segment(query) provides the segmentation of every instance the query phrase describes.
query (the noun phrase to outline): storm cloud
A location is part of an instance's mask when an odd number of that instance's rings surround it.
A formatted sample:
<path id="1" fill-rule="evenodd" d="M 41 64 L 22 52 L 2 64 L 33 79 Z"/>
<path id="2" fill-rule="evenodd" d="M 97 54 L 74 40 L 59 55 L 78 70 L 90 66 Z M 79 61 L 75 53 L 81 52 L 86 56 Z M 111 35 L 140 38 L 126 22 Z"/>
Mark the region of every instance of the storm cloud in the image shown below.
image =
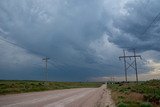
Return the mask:
<path id="1" fill-rule="evenodd" d="M 128 50 L 130 55 L 130 50 L 134 48 L 141 54 L 148 55 L 150 50 L 156 51 L 151 54 L 151 59 L 158 59 L 158 55 L 154 58 L 154 53 L 160 49 L 159 46 L 159 23 L 160 15 L 148 30 L 147 28 L 154 19 L 156 15 L 158 15 L 160 9 L 158 0 L 151 1 L 147 0 L 79 0 L 81 1 L 73 0 L 0 0 L 0 39 L 1 47 L 0 58 L 2 59 L 0 62 L 1 79 L 38 79 L 42 80 L 44 75 L 44 68 L 42 58 L 46 56 L 50 58 L 49 63 L 49 79 L 59 81 L 83 81 L 95 77 L 111 76 L 115 75 L 118 76 L 123 75 L 123 66 L 118 59 L 118 56 L 122 54 L 122 49 Z M 147 67 L 147 71 L 142 71 L 140 73 L 149 72 Z M 140 66 L 145 67 L 145 64 Z M 9 74 L 14 73 L 14 76 Z"/>
<path id="2" fill-rule="evenodd" d="M 160 1 L 156 0 L 155 1 L 149 0 L 136 0 L 134 1 L 130 1 L 126 2 L 122 9 L 119 10 L 117 14 L 114 15 L 112 25 L 110 32 L 112 32 L 111 36 L 110 37 L 110 41 L 113 42 L 122 48 L 130 49 L 134 48 L 140 51 L 154 50 L 158 51 L 160 50 L 159 45 L 160 35 L 159 37 L 160 29 L 159 23 L 160 17 L 160 6 L 159 8 Z"/>

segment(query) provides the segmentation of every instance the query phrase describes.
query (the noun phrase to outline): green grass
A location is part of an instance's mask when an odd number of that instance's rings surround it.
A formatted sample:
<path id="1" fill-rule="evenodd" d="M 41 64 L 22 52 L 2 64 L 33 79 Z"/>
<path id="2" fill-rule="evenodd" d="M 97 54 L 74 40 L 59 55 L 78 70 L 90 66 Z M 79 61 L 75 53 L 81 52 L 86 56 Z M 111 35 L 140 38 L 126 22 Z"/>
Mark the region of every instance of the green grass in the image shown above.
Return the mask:
<path id="1" fill-rule="evenodd" d="M 108 88 L 110 88 L 111 89 L 114 96 L 112 96 L 114 100 L 118 100 L 116 102 L 117 105 L 129 107 L 159 107 L 160 105 L 160 80 L 149 80 L 151 81 L 141 82 L 138 84 L 133 82 L 127 83 L 120 83 L 108 84 Z"/>
<path id="2" fill-rule="evenodd" d="M 103 84 L 102 83 L 90 82 L 52 82 L 36 81 L 23 81 L 11 80 L 13 81 L 9 80 L 0 80 L 0 92 L 1 96 L 2 94 L 6 94 L 20 93 L 31 92 L 41 91 L 50 90 L 64 89 L 77 88 L 86 88 L 99 87 Z"/>

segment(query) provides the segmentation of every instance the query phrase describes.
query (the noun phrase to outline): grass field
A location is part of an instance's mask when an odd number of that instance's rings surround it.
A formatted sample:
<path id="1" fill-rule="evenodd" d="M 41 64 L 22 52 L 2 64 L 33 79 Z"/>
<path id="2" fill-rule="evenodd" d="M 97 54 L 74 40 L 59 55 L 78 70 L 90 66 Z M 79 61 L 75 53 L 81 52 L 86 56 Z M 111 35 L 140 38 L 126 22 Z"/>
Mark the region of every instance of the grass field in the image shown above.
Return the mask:
<path id="1" fill-rule="evenodd" d="M 149 80 L 151 81 L 141 82 L 138 84 L 133 82 L 127 83 L 109 83 L 108 86 L 112 91 L 112 97 L 118 107 L 160 107 L 160 80 Z"/>
<path id="2" fill-rule="evenodd" d="M 22 93 L 27 92 L 33 92 L 40 91 L 51 90 L 62 89 L 79 88 L 86 88 L 95 87 L 99 87 L 103 84 L 102 83 L 90 82 L 52 82 L 36 81 L 21 81 L 11 80 L 13 81 L 9 80 L 0 80 L 0 93 L 1 95 L 4 94 Z"/>

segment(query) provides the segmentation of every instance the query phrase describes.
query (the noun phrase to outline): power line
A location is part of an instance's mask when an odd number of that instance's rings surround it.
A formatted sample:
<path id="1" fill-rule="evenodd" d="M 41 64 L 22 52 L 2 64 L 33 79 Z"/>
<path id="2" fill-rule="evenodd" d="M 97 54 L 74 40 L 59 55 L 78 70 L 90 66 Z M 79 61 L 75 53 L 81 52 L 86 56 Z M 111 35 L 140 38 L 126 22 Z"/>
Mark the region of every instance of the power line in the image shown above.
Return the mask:
<path id="1" fill-rule="evenodd" d="M 58 69 L 63 71 L 67 70 L 61 67 L 58 67 L 59 65 L 56 64 L 54 63 L 53 63 L 53 61 L 50 61 L 49 64 L 50 64 Z M 61 65 L 60 65 L 61 66 Z"/>
<path id="2" fill-rule="evenodd" d="M 152 21 L 149 25 L 144 31 L 141 35 L 144 35 L 147 31 L 157 19 L 160 15 L 160 12 L 159 12 Z M 158 19 L 157 23 L 159 21 Z"/>
<path id="3" fill-rule="evenodd" d="M 0 40 L 1 40 L 10 44 L 15 46 L 20 47 L 24 49 L 25 49 L 25 48 L 16 43 L 15 43 L 3 38 L 4 37 L 0 36 Z"/>
<path id="4" fill-rule="evenodd" d="M 29 49 L 24 46 L 23 46 L 20 44 L 13 42 L 10 40 L 6 39 L 2 36 L 0 36 L 0 40 L 1 40 L 8 43 L 9 44 L 11 45 L 9 46 L 15 46 L 21 48 L 30 52 L 34 54 L 37 53 L 36 51 Z M 42 53 L 41 52 L 39 56 L 46 56 L 46 54 Z"/>

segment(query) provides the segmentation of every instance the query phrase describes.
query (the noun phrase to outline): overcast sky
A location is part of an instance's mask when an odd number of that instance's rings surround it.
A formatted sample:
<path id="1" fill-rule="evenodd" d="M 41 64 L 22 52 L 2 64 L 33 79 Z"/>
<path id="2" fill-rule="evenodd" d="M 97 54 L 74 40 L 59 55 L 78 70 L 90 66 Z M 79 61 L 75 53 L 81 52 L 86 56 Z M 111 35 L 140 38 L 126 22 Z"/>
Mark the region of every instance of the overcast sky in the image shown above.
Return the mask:
<path id="1" fill-rule="evenodd" d="M 97 81 L 106 80 L 114 76 L 118 80 L 124 80 L 124 75 L 123 60 L 120 61 L 118 57 L 123 55 L 123 49 L 127 50 L 127 55 L 133 55 L 132 49 L 136 48 L 137 54 L 142 55 L 142 60 L 138 60 L 138 71 L 140 80 L 146 80 L 156 78 L 160 79 L 160 4 L 160 0 L 0 0 L 0 79 L 21 79 L 26 80 L 30 79 L 35 80 L 44 80 L 44 72 L 45 62 L 41 59 L 49 56 L 48 66 L 49 80 L 58 81 Z M 135 80 L 135 73 L 133 69 L 129 69 L 128 74 L 130 80 Z"/>

